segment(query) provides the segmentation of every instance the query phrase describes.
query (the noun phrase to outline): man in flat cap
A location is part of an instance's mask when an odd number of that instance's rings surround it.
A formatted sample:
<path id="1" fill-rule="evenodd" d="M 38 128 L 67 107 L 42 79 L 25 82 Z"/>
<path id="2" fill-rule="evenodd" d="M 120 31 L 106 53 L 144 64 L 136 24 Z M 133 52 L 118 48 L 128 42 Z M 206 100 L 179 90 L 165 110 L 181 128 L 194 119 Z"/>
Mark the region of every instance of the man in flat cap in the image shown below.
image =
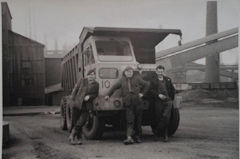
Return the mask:
<path id="1" fill-rule="evenodd" d="M 88 116 L 88 112 L 92 110 L 92 103 L 94 99 L 98 96 L 99 90 L 99 86 L 98 81 L 97 83 L 95 79 L 96 77 L 95 69 L 91 69 L 93 70 L 89 70 L 87 74 L 87 78 L 81 79 L 76 83 L 73 90 L 71 94 L 72 102 L 72 117 L 73 123 L 70 136 L 69 135 L 69 140 L 70 144 L 82 144 L 81 140 L 82 132 L 82 128 L 86 122 Z"/>
<path id="2" fill-rule="evenodd" d="M 126 123 L 127 127 L 126 134 L 127 138 L 128 139 L 124 140 L 124 144 L 133 144 L 134 140 L 138 143 L 142 142 L 141 139 L 141 128 L 142 116 L 141 99 L 143 96 L 148 90 L 149 83 L 143 80 L 139 74 L 138 72 L 134 72 L 133 68 L 128 66 L 123 72 L 122 78 L 114 85 L 113 86 L 105 97 L 107 101 L 111 95 L 118 89 L 121 88 L 123 103 L 124 108 L 125 106 L 126 112 Z"/>

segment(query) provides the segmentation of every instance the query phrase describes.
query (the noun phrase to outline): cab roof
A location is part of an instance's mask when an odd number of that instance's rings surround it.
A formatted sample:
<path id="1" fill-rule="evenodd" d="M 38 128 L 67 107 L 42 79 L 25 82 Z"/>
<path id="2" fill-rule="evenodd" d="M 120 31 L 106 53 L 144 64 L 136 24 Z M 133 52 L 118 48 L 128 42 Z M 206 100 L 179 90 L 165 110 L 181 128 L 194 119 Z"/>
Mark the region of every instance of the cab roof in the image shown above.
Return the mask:
<path id="1" fill-rule="evenodd" d="M 80 44 L 83 44 L 86 39 L 90 36 L 92 35 L 97 36 L 106 36 L 125 37 L 129 37 L 133 43 L 144 46 L 149 47 L 154 47 L 163 40 L 164 40 L 164 38 L 170 34 L 175 34 L 180 36 L 182 35 L 181 30 L 177 29 L 161 29 L 141 28 L 123 28 L 103 27 L 93 27 L 95 28 L 88 27 L 84 27 L 81 33 L 79 38 L 80 42 Z"/>

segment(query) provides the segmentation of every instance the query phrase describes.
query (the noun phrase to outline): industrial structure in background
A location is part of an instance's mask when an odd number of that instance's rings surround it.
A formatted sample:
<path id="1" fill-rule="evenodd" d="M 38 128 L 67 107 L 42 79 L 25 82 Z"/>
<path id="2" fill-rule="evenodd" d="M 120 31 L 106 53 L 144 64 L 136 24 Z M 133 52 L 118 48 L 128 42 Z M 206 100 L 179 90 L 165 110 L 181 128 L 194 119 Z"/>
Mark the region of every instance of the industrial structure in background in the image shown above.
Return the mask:
<path id="1" fill-rule="evenodd" d="M 58 105 L 60 100 L 59 100 L 64 94 L 61 83 L 61 65 L 62 59 L 65 53 L 58 49 L 52 50 L 44 50 L 44 45 L 40 43 L 18 34 L 12 31 L 11 14 L 6 1 L 2 3 L 2 14 L 3 68 L 3 98 L 4 106 L 13 105 L 39 105 L 43 104 L 52 105 Z M 165 50 L 156 53 L 156 63 L 164 65 L 166 69 L 166 73 L 172 78 L 176 88 L 179 89 L 204 88 L 208 89 L 229 88 L 237 88 L 238 76 L 238 65 L 223 65 L 219 64 L 219 53 L 231 49 L 238 47 L 238 28 L 235 28 L 219 33 L 217 27 L 217 1 L 207 1 L 206 28 L 206 37 Z M 206 58 L 206 66 L 192 62 L 201 58 Z"/>
<path id="2" fill-rule="evenodd" d="M 207 1 L 206 27 L 206 37 L 196 40 L 182 45 L 158 52 L 156 58 L 156 63 L 164 65 L 167 70 L 168 75 L 171 76 L 174 82 L 177 83 L 177 89 L 183 89 L 183 85 L 185 89 L 194 88 L 204 88 L 208 89 L 231 88 L 236 88 L 238 79 L 238 65 L 228 66 L 221 66 L 219 62 L 219 53 L 231 49 L 238 47 L 238 28 L 234 28 L 223 32 L 217 33 L 217 1 Z M 187 83 L 186 79 L 187 73 L 185 73 L 190 70 L 199 70 L 205 72 L 205 77 L 204 81 L 198 81 L 199 83 Z M 206 64 L 204 69 L 204 65 L 199 64 L 192 62 L 202 58 L 206 58 Z M 231 82 L 224 82 L 220 81 L 220 76 L 226 77 L 231 79 Z"/>
<path id="3" fill-rule="evenodd" d="M 6 2 L 1 2 L 2 16 L 2 44 L 3 52 L 2 56 L 3 62 L 3 106 L 16 105 L 40 105 L 44 104 L 45 100 L 44 87 L 45 89 L 45 78 L 44 55 L 44 45 L 40 43 L 12 31 L 12 17 L 8 6 Z"/>
<path id="4" fill-rule="evenodd" d="M 219 67 L 220 62 L 220 57 L 219 52 L 211 51 L 213 52 L 215 52 L 210 55 L 206 56 L 206 68 L 205 73 L 206 71 L 205 80 L 208 83 L 215 83 L 220 82 Z M 217 16 L 217 1 L 209 1 L 207 2 L 206 21 L 206 36 L 207 36 L 218 33 Z M 210 44 L 214 42 L 217 42 L 217 40 L 213 41 L 211 41 L 206 44 Z"/>

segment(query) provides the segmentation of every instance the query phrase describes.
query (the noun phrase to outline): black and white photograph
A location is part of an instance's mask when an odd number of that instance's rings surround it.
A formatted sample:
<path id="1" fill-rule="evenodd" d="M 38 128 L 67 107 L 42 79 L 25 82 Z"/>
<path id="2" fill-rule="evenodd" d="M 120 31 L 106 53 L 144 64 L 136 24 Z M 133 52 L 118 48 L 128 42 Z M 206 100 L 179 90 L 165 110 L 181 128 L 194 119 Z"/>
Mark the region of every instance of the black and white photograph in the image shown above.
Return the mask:
<path id="1" fill-rule="evenodd" d="M 240 0 L 100 0 L 1 0 L 0 33 L 1 38 L 0 79 L 0 108 L 2 128 L 2 142 L 1 159 L 162 159 L 239 159 L 239 65 L 239 50 Z"/>

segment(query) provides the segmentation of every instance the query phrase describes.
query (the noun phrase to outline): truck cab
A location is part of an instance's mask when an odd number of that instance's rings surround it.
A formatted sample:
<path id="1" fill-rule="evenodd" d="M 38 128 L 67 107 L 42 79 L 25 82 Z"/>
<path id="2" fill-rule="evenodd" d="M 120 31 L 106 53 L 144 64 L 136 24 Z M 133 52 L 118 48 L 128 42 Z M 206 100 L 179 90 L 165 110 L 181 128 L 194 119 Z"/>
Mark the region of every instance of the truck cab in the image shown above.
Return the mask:
<path id="1" fill-rule="evenodd" d="M 169 34 L 174 34 L 181 35 L 181 30 L 155 29 L 148 29 L 126 28 L 107 28 L 97 27 L 95 28 L 84 28 L 80 36 L 80 42 L 82 50 L 82 56 L 84 57 L 79 56 L 80 59 L 77 61 L 83 61 L 83 63 L 79 62 L 78 65 L 79 69 L 83 70 L 83 78 L 89 70 L 95 68 L 96 70 L 96 81 L 100 84 L 99 97 L 95 100 L 94 109 L 97 110 L 116 110 L 123 109 L 123 106 L 121 100 L 120 92 L 118 91 L 111 97 L 109 101 L 105 101 L 103 98 L 107 93 L 112 86 L 122 77 L 122 72 L 128 65 L 136 69 L 141 66 L 141 71 L 145 73 L 156 67 L 155 66 L 155 46 L 161 41 Z"/>

